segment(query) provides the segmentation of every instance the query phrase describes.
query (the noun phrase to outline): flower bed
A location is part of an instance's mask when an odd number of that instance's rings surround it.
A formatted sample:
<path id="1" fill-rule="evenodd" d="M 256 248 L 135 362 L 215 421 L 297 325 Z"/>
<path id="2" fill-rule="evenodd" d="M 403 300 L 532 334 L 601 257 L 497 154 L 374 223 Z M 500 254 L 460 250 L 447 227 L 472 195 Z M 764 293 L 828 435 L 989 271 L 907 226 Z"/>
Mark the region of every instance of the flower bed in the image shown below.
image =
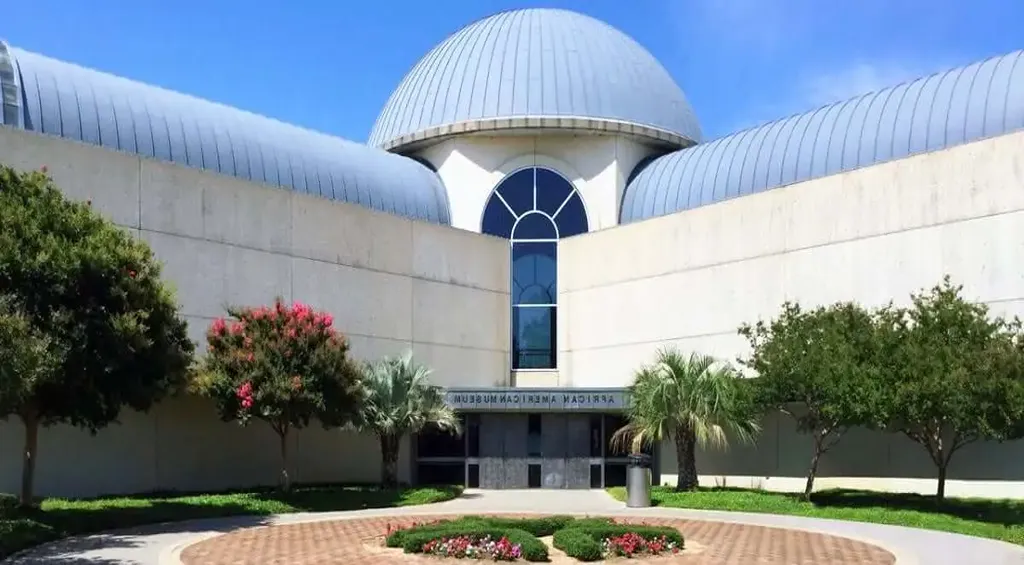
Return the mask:
<path id="1" fill-rule="evenodd" d="M 449 538 L 434 539 L 426 543 L 421 549 L 424 554 L 434 555 L 443 557 L 487 559 L 498 561 L 513 561 L 522 557 L 522 546 L 511 542 L 506 536 L 495 540 L 488 536 L 481 536 L 463 535 Z"/>
<path id="2" fill-rule="evenodd" d="M 675 553 L 683 549 L 684 545 L 683 537 L 676 528 L 629 524 L 620 524 L 610 520 L 603 522 L 591 520 L 581 520 L 571 523 L 554 534 L 553 545 L 564 552 L 569 556 L 581 561 L 594 561 L 611 557 L 635 557 L 660 555 L 668 552 Z"/>
<path id="3" fill-rule="evenodd" d="M 594 561 L 606 558 L 652 556 L 681 551 L 684 543 L 682 535 L 675 528 L 618 523 L 608 518 L 576 518 L 565 516 L 520 519 L 480 516 L 466 516 L 455 519 L 413 524 L 408 528 L 396 529 L 388 526 L 386 533 L 386 546 L 396 548 L 401 548 L 407 553 L 419 553 L 452 558 L 467 558 L 512 561 L 520 559 L 528 561 L 548 561 L 548 548 L 538 537 L 553 536 L 553 546 L 579 561 Z"/>

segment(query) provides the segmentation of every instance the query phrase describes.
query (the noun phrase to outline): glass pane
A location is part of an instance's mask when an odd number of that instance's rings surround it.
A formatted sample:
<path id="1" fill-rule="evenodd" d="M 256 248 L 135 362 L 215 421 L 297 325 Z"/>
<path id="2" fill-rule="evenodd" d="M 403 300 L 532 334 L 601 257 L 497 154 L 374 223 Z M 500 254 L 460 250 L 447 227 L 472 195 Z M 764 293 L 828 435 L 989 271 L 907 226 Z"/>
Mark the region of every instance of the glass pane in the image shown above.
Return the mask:
<path id="1" fill-rule="evenodd" d="M 555 334 L 556 312 L 555 307 L 514 307 L 513 312 L 513 369 L 556 369 L 555 361 L 556 349 Z"/>
<path id="2" fill-rule="evenodd" d="M 534 212 L 520 217 L 513 230 L 512 238 L 518 240 L 529 239 L 533 240 L 538 239 L 558 239 L 558 233 L 554 223 L 546 216 L 540 213 Z"/>
<path id="3" fill-rule="evenodd" d="M 417 479 L 417 483 L 421 485 L 464 485 L 466 478 L 466 465 L 462 462 L 457 462 L 453 463 L 421 463 L 416 466 Z"/>
<path id="4" fill-rule="evenodd" d="M 479 477 L 479 464 L 469 464 L 468 469 L 467 488 L 479 488 L 480 484 Z"/>
<path id="5" fill-rule="evenodd" d="M 528 464 L 528 488 L 541 488 L 542 485 L 541 480 L 541 465 L 537 464 Z"/>
<path id="6" fill-rule="evenodd" d="M 521 215 L 534 209 L 534 194 L 533 169 L 525 169 L 517 172 L 503 180 L 499 185 L 496 192 L 501 195 L 516 214 Z"/>
<path id="7" fill-rule="evenodd" d="M 512 249 L 513 305 L 526 304 L 555 304 L 557 299 L 556 275 L 557 271 L 555 262 L 557 247 L 555 242 L 543 243 L 514 243 Z"/>
<path id="8" fill-rule="evenodd" d="M 504 204 L 499 200 L 497 196 L 492 195 L 485 209 L 482 221 L 482 232 L 487 234 L 505 238 L 511 238 L 512 230 L 515 223 L 516 219 Z"/>
<path id="9" fill-rule="evenodd" d="M 582 200 L 578 193 L 574 193 L 555 218 L 559 231 L 560 237 L 567 237 L 584 233 L 588 231 L 588 224 L 586 214 Z"/>
<path id="10" fill-rule="evenodd" d="M 605 463 L 604 469 L 605 473 L 605 487 L 622 487 L 626 486 L 626 463 Z"/>
<path id="11" fill-rule="evenodd" d="M 550 215 L 554 214 L 573 191 L 573 186 L 564 178 L 556 172 L 538 167 L 536 174 L 537 209 L 545 212 Z"/>
<path id="12" fill-rule="evenodd" d="M 528 414 L 527 457 L 542 457 L 542 442 L 541 419 L 540 414 Z"/>
<path id="13" fill-rule="evenodd" d="M 427 426 L 417 436 L 417 450 L 416 454 L 418 458 L 443 457 L 465 457 L 465 440 L 459 435 L 439 430 L 435 427 Z"/>
<path id="14" fill-rule="evenodd" d="M 480 447 L 480 419 L 478 414 L 470 414 L 467 416 L 466 431 L 468 443 L 467 449 L 469 457 L 479 457 Z"/>
<path id="15" fill-rule="evenodd" d="M 594 489 L 602 488 L 602 479 L 601 474 L 602 466 L 598 464 L 591 464 L 590 467 L 590 487 Z"/>
<path id="16" fill-rule="evenodd" d="M 601 426 L 603 416 L 596 414 L 590 416 L 590 457 L 603 457 Z"/>

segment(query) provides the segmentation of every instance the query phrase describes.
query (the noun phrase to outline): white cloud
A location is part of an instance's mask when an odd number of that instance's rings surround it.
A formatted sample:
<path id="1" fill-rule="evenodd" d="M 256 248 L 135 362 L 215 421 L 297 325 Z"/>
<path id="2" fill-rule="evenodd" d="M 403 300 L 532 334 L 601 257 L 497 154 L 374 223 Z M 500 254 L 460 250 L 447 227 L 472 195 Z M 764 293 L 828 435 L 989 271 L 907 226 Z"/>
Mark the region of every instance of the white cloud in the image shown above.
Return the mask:
<path id="1" fill-rule="evenodd" d="M 921 77 L 949 66 L 938 64 L 923 64 L 919 62 L 898 61 L 868 62 L 860 61 L 839 69 L 809 76 L 798 83 L 793 102 L 801 104 L 807 109 L 844 100 Z"/>

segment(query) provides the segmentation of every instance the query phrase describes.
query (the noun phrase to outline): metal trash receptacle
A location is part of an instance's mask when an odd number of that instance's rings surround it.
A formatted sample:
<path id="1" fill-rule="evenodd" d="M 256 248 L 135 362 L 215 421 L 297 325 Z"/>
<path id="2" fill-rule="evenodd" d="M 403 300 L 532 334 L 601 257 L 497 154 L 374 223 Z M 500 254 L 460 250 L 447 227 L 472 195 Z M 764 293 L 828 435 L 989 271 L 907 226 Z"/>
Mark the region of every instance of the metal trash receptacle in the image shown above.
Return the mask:
<path id="1" fill-rule="evenodd" d="M 651 507 L 651 484 L 652 480 L 651 467 L 651 456 L 644 454 L 630 454 L 628 458 L 627 470 L 626 499 L 627 507 L 634 508 Z"/>

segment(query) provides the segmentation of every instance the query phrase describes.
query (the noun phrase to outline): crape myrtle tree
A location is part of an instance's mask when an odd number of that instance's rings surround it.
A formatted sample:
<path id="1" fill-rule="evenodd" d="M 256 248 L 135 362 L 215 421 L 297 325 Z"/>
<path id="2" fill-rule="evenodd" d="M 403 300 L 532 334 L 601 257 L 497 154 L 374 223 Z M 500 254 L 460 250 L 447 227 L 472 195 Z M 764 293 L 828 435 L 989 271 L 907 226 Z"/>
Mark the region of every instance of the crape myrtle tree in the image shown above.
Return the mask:
<path id="1" fill-rule="evenodd" d="M 289 306 L 278 298 L 273 306 L 228 308 L 230 320 L 216 319 L 207 331 L 208 350 L 200 364 L 193 383 L 195 391 L 212 399 L 223 421 L 236 420 L 246 426 L 252 417 L 266 422 L 278 437 L 281 462 L 280 487 L 285 491 L 290 490 L 288 439 L 291 431 L 309 426 L 314 419 L 326 428 L 342 426 L 351 422 L 361 398 L 357 367 L 348 357 L 348 341 L 333 328 L 333 317 L 299 302 Z"/>
<path id="2" fill-rule="evenodd" d="M 880 376 L 879 343 L 874 314 L 854 303 L 841 303 L 804 311 L 798 304 L 786 302 L 782 307 L 781 313 L 771 321 L 742 326 L 738 332 L 748 339 L 752 352 L 740 361 L 759 375 L 753 380 L 757 403 L 768 410 L 776 410 L 794 419 L 798 430 L 811 436 L 813 447 L 803 497 L 810 497 L 821 456 L 835 446 L 850 427 L 879 425 L 883 382 Z"/>
<path id="3" fill-rule="evenodd" d="M 751 441 L 761 429 L 751 400 L 749 383 L 728 364 L 719 362 L 712 357 L 695 353 L 688 356 L 673 348 L 659 349 L 654 363 L 641 366 L 628 390 L 627 424 L 613 434 L 612 443 L 618 450 L 626 446 L 632 453 L 639 453 L 646 446 L 671 438 L 675 445 L 678 469 L 676 490 L 692 490 L 697 487 L 696 450 L 697 446 L 727 448 L 730 434 L 744 442 Z"/>
<path id="4" fill-rule="evenodd" d="M 364 365 L 362 379 L 365 388 L 364 399 L 356 425 L 361 431 L 376 435 L 380 443 L 382 459 L 382 487 L 394 487 L 397 483 L 397 467 L 401 437 L 419 432 L 429 426 L 454 433 L 461 433 L 458 415 L 445 402 L 443 390 L 429 382 L 430 370 L 413 360 L 412 353 L 409 351 L 398 357 L 386 357 Z"/>
<path id="5" fill-rule="evenodd" d="M 185 381 L 193 350 L 171 290 L 160 279 L 160 267 L 148 246 L 91 209 L 90 204 L 68 201 L 43 171 L 24 173 L 0 166 L 0 290 L 4 295 L 3 325 L 21 335 L 5 339 L 3 356 L 19 359 L 4 367 L 0 417 L 17 417 L 25 428 L 21 504 L 31 505 L 39 428 L 64 422 L 94 432 L 116 421 L 122 407 L 145 411 L 166 395 L 177 390 Z"/>
<path id="6" fill-rule="evenodd" d="M 901 433 L 923 447 L 936 467 L 938 481 L 936 499 L 941 502 L 944 498 L 948 467 L 954 455 L 966 445 L 983 440 L 1005 441 L 1022 437 L 1024 417 L 1024 361 L 1019 320 L 990 316 L 987 305 L 967 301 L 962 296 L 962 286 L 954 285 L 948 276 L 927 292 L 912 294 L 910 307 L 887 307 L 880 314 L 883 354 L 888 361 L 886 372 L 890 393 L 887 398 L 889 419 L 886 426 L 889 431 Z"/>

